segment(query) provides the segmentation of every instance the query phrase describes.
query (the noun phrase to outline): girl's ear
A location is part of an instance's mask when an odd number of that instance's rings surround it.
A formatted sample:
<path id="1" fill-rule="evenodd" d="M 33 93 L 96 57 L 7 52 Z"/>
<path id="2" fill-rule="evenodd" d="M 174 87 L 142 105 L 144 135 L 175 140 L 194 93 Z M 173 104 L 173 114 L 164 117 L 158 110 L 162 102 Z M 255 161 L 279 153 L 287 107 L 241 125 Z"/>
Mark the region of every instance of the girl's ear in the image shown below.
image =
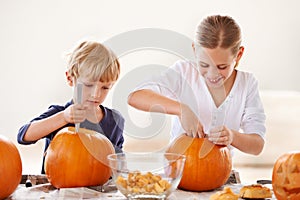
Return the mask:
<path id="1" fill-rule="evenodd" d="M 237 56 L 236 60 L 237 59 L 236 61 L 238 62 L 241 58 L 244 52 L 244 48 L 242 45 L 239 49 Z"/>
<path id="2" fill-rule="evenodd" d="M 65 72 L 65 73 L 67 80 L 68 85 L 72 87 L 74 84 L 73 75 L 72 77 L 68 71 Z"/>
<path id="3" fill-rule="evenodd" d="M 194 54 L 195 56 L 196 54 L 195 43 L 193 41 L 192 46 Z"/>
<path id="4" fill-rule="evenodd" d="M 237 67 L 242 56 L 244 52 L 244 48 L 242 45 L 239 49 L 238 53 L 237 54 L 235 67 Z"/>

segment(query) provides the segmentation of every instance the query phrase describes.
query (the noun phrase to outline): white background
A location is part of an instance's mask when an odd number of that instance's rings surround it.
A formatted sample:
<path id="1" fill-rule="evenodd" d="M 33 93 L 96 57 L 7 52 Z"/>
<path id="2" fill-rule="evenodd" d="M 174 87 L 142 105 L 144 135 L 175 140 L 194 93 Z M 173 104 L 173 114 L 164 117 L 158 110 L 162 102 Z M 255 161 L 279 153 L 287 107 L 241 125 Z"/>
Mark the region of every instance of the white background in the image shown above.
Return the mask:
<path id="1" fill-rule="evenodd" d="M 18 0 L 0 0 L 0 87 L 1 97 L 0 134 L 7 136 L 16 143 L 16 137 L 18 130 L 22 125 L 46 110 L 50 104 L 63 104 L 72 97 L 72 89 L 67 86 L 64 75 L 66 67 L 63 55 L 79 41 L 86 38 L 104 41 L 115 35 L 128 31 L 143 28 L 158 28 L 171 30 L 187 36 L 193 38 L 196 27 L 203 17 L 212 14 L 224 14 L 232 16 L 242 28 L 243 42 L 245 53 L 240 64 L 240 68 L 254 73 L 258 79 L 262 90 L 291 91 L 300 91 L 299 67 L 300 39 L 300 16 L 299 11 L 300 3 L 296 0 L 240 0 L 212 0 L 208 1 L 192 0 L 181 1 L 167 0 L 153 0 L 149 1 L 133 0 L 122 1 L 112 0 L 88 0 L 84 1 L 64 0 Z M 136 66 L 144 64 L 155 63 L 169 65 L 179 58 L 160 52 L 145 51 L 133 53 L 120 59 L 122 68 L 121 78 Z M 24 171 L 39 171 L 43 147 L 43 141 L 34 145 L 26 146 L 18 145 L 24 162 L 33 164 L 30 169 L 24 165 Z M 111 95 L 104 104 L 111 105 Z"/>

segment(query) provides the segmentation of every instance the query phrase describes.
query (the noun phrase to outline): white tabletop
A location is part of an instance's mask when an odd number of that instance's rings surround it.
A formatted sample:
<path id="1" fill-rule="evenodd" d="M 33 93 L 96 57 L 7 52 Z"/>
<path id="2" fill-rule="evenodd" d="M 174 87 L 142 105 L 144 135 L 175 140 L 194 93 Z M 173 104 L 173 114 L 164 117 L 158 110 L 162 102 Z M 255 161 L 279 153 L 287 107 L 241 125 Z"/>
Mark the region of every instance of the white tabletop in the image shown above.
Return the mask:
<path id="1" fill-rule="evenodd" d="M 46 184 L 42 184 L 27 188 L 23 185 L 19 185 L 15 192 L 11 195 L 9 199 L 23 200 L 40 199 L 65 199 L 93 199 L 114 200 L 126 200 L 126 197 L 122 195 L 119 191 L 117 191 L 106 193 L 101 192 L 84 187 L 74 188 L 64 188 L 59 190 L 54 188 L 48 183 Z M 178 189 L 171 194 L 167 199 L 170 200 L 179 200 L 183 199 L 190 200 L 194 200 L 209 199 L 210 196 L 218 191 L 223 189 L 223 187 L 230 187 L 234 193 L 238 194 L 240 189 L 244 185 L 240 184 L 229 184 L 222 187 L 212 191 L 206 192 L 192 192 L 180 190 Z M 265 185 L 271 189 L 271 185 Z M 275 197 L 271 199 L 276 199 Z"/>

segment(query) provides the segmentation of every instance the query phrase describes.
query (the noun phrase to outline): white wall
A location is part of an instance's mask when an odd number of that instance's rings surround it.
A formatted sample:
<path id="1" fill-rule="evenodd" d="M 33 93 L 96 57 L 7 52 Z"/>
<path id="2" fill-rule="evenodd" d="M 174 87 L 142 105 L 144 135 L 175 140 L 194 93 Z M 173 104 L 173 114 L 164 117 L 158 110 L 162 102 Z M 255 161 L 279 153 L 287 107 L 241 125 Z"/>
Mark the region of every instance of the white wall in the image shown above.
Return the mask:
<path id="1" fill-rule="evenodd" d="M 276 0 L 247 0 L 243 1 L 233 0 L 220 1 L 216 0 L 208 1 L 192 0 L 188 1 L 158 0 L 145 1 L 133 0 L 122 1 L 112 0 L 89 0 L 85 1 L 63 0 L 42 1 L 38 0 L 0 0 L 0 82 L 1 100 L 0 133 L 16 141 L 16 135 L 20 126 L 42 112 L 52 103 L 63 104 L 72 97 L 72 90 L 67 86 L 64 78 L 65 62 L 62 55 L 84 37 L 105 41 L 114 36 L 134 29 L 148 28 L 167 29 L 192 39 L 196 26 L 205 15 L 212 14 L 227 14 L 233 16 L 241 26 L 246 49 L 240 68 L 253 72 L 259 80 L 261 89 L 266 90 L 285 90 L 300 91 L 299 71 L 300 27 L 299 1 L 295 0 L 284 1 Z M 121 78 L 138 66 L 154 63 L 167 66 L 173 63 L 179 57 L 160 51 L 151 51 L 141 50 L 120 57 L 122 67 Z M 43 146 L 43 141 L 35 145 L 27 146 L 18 145 L 25 165 L 23 170 L 35 172 L 39 171 Z M 105 105 L 112 105 L 113 92 L 107 100 Z M 33 168 L 29 169 L 28 164 L 33 164 Z M 151 120 L 147 115 L 144 120 Z M 122 101 L 126 101 L 125 97 Z"/>
<path id="2" fill-rule="evenodd" d="M 299 142 L 300 136 L 299 132 L 300 126 L 300 104 L 299 106 L 300 98 L 300 92 L 284 91 L 262 91 L 261 96 L 267 118 L 266 121 L 266 130 L 267 128 L 266 140 L 264 148 L 262 152 L 259 156 L 248 155 L 239 151 L 235 151 L 233 159 L 236 166 L 249 166 L 272 167 L 276 160 L 283 154 L 287 152 L 294 151 L 300 151 L 300 147 Z"/>

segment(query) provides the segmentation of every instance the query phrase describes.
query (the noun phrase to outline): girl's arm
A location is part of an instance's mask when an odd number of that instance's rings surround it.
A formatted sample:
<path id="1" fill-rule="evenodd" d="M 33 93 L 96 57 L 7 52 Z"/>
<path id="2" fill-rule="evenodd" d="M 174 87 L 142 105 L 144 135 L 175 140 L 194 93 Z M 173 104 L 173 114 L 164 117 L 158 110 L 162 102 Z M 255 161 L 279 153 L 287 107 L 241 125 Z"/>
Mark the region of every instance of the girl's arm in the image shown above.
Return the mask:
<path id="1" fill-rule="evenodd" d="M 265 143 L 263 139 L 260 135 L 256 134 L 248 134 L 240 133 L 236 131 L 232 131 L 233 133 L 233 139 L 231 145 L 235 147 L 241 151 L 245 153 L 256 155 L 259 155 L 262 151 Z"/>
<path id="2" fill-rule="evenodd" d="M 218 127 L 212 130 L 208 136 L 210 140 L 216 144 L 223 145 L 231 145 L 236 148 L 245 153 L 256 155 L 260 154 L 262 151 L 265 143 L 264 138 L 266 128 L 265 127 L 265 119 L 266 119 L 262 103 L 260 99 L 257 80 L 253 76 L 249 76 L 247 79 L 248 82 L 246 90 L 247 92 L 246 97 L 245 107 L 243 113 L 241 124 L 241 129 L 245 132 L 243 133 L 239 132 L 235 130 L 231 130 L 225 126 Z"/>
<path id="3" fill-rule="evenodd" d="M 175 115 L 179 116 L 181 112 L 181 107 L 180 103 L 169 98 L 161 95 L 151 90 L 145 89 L 141 90 L 139 90 L 134 92 L 129 95 L 128 100 L 128 104 L 140 110 L 146 111 L 149 112 L 156 112 L 168 114 Z"/>
<path id="4" fill-rule="evenodd" d="M 128 100 L 128 104 L 140 110 L 151 112 L 156 112 L 174 115 L 178 116 L 181 122 L 181 124 L 187 135 L 194 137 L 204 137 L 204 133 L 202 124 L 199 121 L 197 117 L 194 113 L 189 107 L 189 106 L 161 95 L 151 90 L 144 89 L 136 91 L 129 95 Z"/>
<path id="5" fill-rule="evenodd" d="M 263 149 L 265 141 L 264 140 L 265 131 L 266 131 L 265 125 L 265 121 L 266 117 L 264 111 L 262 102 L 260 98 L 257 78 L 256 80 L 254 76 L 250 76 L 248 80 L 247 90 L 247 94 L 246 103 L 242 120 L 242 129 L 245 133 L 241 133 L 237 131 L 232 131 L 233 136 L 232 145 L 243 152 L 255 155 L 257 155 L 261 153 Z"/>
<path id="6" fill-rule="evenodd" d="M 223 126 L 212 129 L 208 137 L 209 140 L 218 145 L 231 145 L 236 148 L 245 153 L 256 155 L 258 155 L 262 152 L 264 145 L 264 140 L 260 135 L 253 133 L 241 133 L 237 131 L 231 130 L 225 126 Z"/>

